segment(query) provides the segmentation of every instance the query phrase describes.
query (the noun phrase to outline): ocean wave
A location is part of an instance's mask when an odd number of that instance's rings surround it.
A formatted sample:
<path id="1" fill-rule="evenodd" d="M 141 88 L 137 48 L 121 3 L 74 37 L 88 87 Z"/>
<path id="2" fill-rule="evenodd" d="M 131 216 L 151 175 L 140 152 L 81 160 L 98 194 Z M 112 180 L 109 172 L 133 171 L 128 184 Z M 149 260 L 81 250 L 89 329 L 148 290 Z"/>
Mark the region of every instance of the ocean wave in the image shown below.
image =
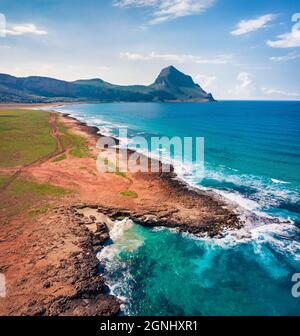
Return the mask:
<path id="1" fill-rule="evenodd" d="M 105 268 L 104 275 L 107 286 L 108 286 L 111 294 L 119 298 L 123 303 L 121 307 L 123 312 L 128 313 L 127 308 L 127 304 L 130 298 L 130 289 L 123 286 L 135 280 L 133 278 L 126 264 L 119 256 L 122 252 L 126 253 L 130 253 L 138 249 L 144 242 L 143 237 L 139 235 L 132 229 L 134 225 L 133 221 L 128 218 L 124 218 L 123 220 L 112 222 L 112 225 L 110 229 L 110 237 L 111 243 L 103 248 L 98 254 L 97 256 L 101 264 Z M 118 278 L 114 278 L 117 272 Z"/>
<path id="2" fill-rule="evenodd" d="M 274 184 L 275 183 L 290 184 L 290 182 L 282 181 L 277 179 L 271 178 L 271 180 Z"/>
<path id="3" fill-rule="evenodd" d="M 262 177 L 249 174 L 242 174 L 239 170 L 223 165 L 218 165 L 206 162 L 205 165 L 205 175 L 200 178 L 196 175 L 197 169 L 202 167 L 197 166 L 192 162 L 183 162 L 169 157 L 167 152 L 158 148 L 152 152 L 147 149 L 136 149 L 133 142 L 129 139 L 119 138 L 121 147 L 127 146 L 134 149 L 141 154 L 146 155 L 154 159 L 158 159 L 167 164 L 173 165 L 175 171 L 179 179 L 183 181 L 192 188 L 196 188 L 200 190 L 208 190 L 220 196 L 229 204 L 235 204 L 237 213 L 245 224 L 243 229 L 231 231 L 225 231 L 221 238 L 213 239 L 213 243 L 218 243 L 229 246 L 235 243 L 242 243 L 249 240 L 258 241 L 267 241 L 274 245 L 286 251 L 293 253 L 299 248 L 299 243 L 292 239 L 298 234 L 297 228 L 294 224 L 300 213 L 300 201 L 299 190 L 293 187 L 288 181 L 284 181 L 274 178 Z M 117 129 L 126 126 L 111 122 L 98 117 L 88 116 L 81 112 L 74 111 L 62 107 L 61 112 L 68 113 L 91 126 L 97 126 L 103 135 L 118 137 Z M 143 130 L 137 130 L 129 129 L 133 135 L 146 134 Z M 286 236 L 288 242 L 286 247 L 282 246 L 281 239 Z"/>

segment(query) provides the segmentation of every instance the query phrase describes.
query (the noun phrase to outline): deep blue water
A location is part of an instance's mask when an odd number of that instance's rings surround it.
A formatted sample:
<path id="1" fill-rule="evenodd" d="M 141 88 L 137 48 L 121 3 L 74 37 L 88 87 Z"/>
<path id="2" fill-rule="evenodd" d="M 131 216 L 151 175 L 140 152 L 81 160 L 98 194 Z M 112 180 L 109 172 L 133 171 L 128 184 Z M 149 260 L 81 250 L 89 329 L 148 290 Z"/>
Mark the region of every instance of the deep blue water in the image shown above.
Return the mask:
<path id="1" fill-rule="evenodd" d="M 126 298 L 125 313 L 136 315 L 217 315 L 263 314 L 272 315 L 300 315 L 300 300 L 291 296 L 292 274 L 300 271 L 300 237 L 299 233 L 300 211 L 300 102 L 225 101 L 212 104 L 195 103 L 167 104 L 143 104 L 139 103 L 91 104 L 69 106 L 59 109 L 100 128 L 102 132 L 117 135 L 118 126 L 127 126 L 129 135 L 142 135 L 147 138 L 154 136 L 205 137 L 205 179 L 196 178 L 192 161 L 186 165 L 183 177 L 188 183 L 217 192 L 230 202 L 238 203 L 240 216 L 246 221 L 245 229 L 235 232 L 227 232 L 221 239 L 198 239 L 165 230 L 159 231 L 142 228 L 134 224 L 123 231 L 121 223 L 117 223 L 123 235 L 116 235 L 114 253 L 110 253 L 106 276 L 115 293 Z"/>

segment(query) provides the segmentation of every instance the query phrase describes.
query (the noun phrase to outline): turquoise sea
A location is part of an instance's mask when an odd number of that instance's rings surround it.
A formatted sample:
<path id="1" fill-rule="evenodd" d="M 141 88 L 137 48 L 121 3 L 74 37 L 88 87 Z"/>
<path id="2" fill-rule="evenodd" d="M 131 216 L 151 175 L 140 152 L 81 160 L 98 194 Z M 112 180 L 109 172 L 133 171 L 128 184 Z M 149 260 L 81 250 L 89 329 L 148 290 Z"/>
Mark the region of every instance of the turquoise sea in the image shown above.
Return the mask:
<path id="1" fill-rule="evenodd" d="M 245 227 L 241 230 L 224 232 L 221 237 L 213 238 L 192 236 L 165 229 L 148 229 L 125 220 L 116 223 L 112 233 L 114 244 L 106 247 L 99 257 L 106 260 L 105 276 L 112 292 L 124 299 L 123 313 L 127 315 L 300 315 L 300 299 L 292 296 L 292 275 L 300 272 L 300 102 L 250 101 L 224 101 L 216 103 L 126 103 L 70 105 L 56 109 L 100 128 L 101 133 L 117 136 L 119 127 L 128 127 L 129 136 L 141 135 L 147 138 L 154 136 L 205 137 L 205 177 L 201 180 L 196 176 L 193 162 L 188 162 L 184 167 L 174 164 L 180 175 L 186 182 L 200 189 L 212 190 L 222 196 L 227 202 L 238 205 L 238 213 L 245 222 Z"/>

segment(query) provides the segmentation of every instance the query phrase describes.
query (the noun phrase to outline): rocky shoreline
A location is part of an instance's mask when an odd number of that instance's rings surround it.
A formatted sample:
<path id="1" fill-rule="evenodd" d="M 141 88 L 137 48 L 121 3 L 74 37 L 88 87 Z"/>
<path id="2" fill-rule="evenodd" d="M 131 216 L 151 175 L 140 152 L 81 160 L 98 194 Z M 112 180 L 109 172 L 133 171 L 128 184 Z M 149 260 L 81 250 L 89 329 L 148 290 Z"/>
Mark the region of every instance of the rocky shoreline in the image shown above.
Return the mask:
<path id="1" fill-rule="evenodd" d="M 66 149 L 64 160 L 58 161 L 52 160 L 44 161 L 24 171 L 21 177 L 32 179 L 38 183 L 49 183 L 72 192 L 61 199 L 52 199 L 54 207 L 33 219 L 22 214 L 14 218 L 0 228 L 0 234 L 3 238 L 0 253 L 0 269 L 7 277 L 9 295 L 0 309 L 0 315 L 31 315 L 54 316 L 60 315 L 83 316 L 93 315 L 110 316 L 117 315 L 123 302 L 111 295 L 100 270 L 101 266 L 97 256 L 105 244 L 110 244 L 109 227 L 113 221 L 128 218 L 138 224 L 148 227 L 167 227 L 193 234 L 206 234 L 211 237 L 221 234 L 225 228 L 237 229 L 243 225 L 238 216 L 222 199 L 208 193 L 193 189 L 177 177 L 173 168 L 170 173 L 158 172 L 116 174 L 112 173 L 98 173 L 94 159 L 98 155 L 96 143 L 100 136 L 98 127 L 91 127 L 75 118 L 57 112 L 59 121 L 73 133 L 84 138 L 91 153 L 87 158 L 73 158 Z M 124 191 L 134 191 L 134 197 L 122 195 Z"/>
<path id="2" fill-rule="evenodd" d="M 74 301 L 74 298 L 65 298 L 61 301 L 57 301 L 51 304 L 48 312 L 60 315 L 65 314 L 74 314 L 75 311 L 79 311 L 81 315 L 115 315 L 119 312 L 121 303 L 117 297 L 107 294 L 108 288 L 106 287 L 104 278 L 99 274 L 99 261 L 96 256 L 102 249 L 104 245 L 110 240 L 109 229 L 105 220 L 98 222 L 96 216 L 86 216 L 80 211 L 84 209 L 89 209 L 95 211 L 102 216 L 106 216 L 111 220 L 118 220 L 127 217 L 137 224 L 148 227 L 164 227 L 175 228 L 180 232 L 188 232 L 195 235 L 205 233 L 212 237 L 218 235 L 224 229 L 229 227 L 237 229 L 243 226 L 235 213 L 225 207 L 223 202 L 212 195 L 196 190 L 191 189 L 186 183 L 178 179 L 172 166 L 170 173 L 149 173 L 164 182 L 170 191 L 176 190 L 177 197 L 188 200 L 192 203 L 197 202 L 197 198 L 201 197 L 211 208 L 211 213 L 218 215 L 213 218 L 206 217 L 201 226 L 196 225 L 191 218 L 187 217 L 185 221 L 176 217 L 176 211 L 163 209 L 163 211 L 132 211 L 125 208 L 119 208 L 103 206 L 98 203 L 88 203 L 74 204 L 67 208 L 61 208 L 58 212 L 64 215 L 72 216 L 75 222 L 85 233 L 85 237 L 82 241 L 82 247 L 88 257 L 82 259 L 81 264 L 81 268 L 85 270 L 81 273 L 83 276 L 79 282 L 83 287 L 79 286 L 79 295 Z M 88 125 L 67 114 L 63 114 L 64 118 L 72 119 L 82 130 L 97 140 L 102 136 L 98 127 Z M 63 302 L 63 311 L 61 311 L 61 302 Z M 115 138 L 116 144 L 119 144 L 119 140 Z M 216 219 L 219 215 L 220 219 Z"/>
<path id="3" fill-rule="evenodd" d="M 196 204 L 199 197 L 211 210 L 212 219 L 206 217 L 201 226 L 195 224 L 188 218 L 183 221 L 176 220 L 175 212 L 167 211 L 160 213 L 160 211 L 146 212 L 130 211 L 120 208 L 118 209 L 101 207 L 100 205 L 92 205 L 92 207 L 97 206 L 99 210 L 113 218 L 120 216 L 127 217 L 140 225 L 150 227 L 156 227 L 160 226 L 172 228 L 177 228 L 181 233 L 185 231 L 194 234 L 206 233 L 212 237 L 221 233 L 225 228 L 240 229 L 243 225 L 236 212 L 222 199 L 218 195 L 196 189 L 193 188 L 184 181 L 179 179 L 172 164 L 170 167 L 170 172 L 162 172 L 163 163 L 159 161 L 160 173 L 138 173 L 134 174 L 139 178 L 143 175 L 147 175 L 162 181 L 173 196 L 187 200 L 192 204 Z M 103 136 L 97 126 L 90 126 L 85 122 L 80 121 L 69 114 L 62 114 L 64 118 L 72 119 L 85 132 L 95 138 L 96 141 Z M 119 139 L 112 137 L 115 141 L 119 146 Z M 135 151 L 127 149 L 130 155 Z M 148 157 L 149 166 L 150 168 L 150 160 Z"/>
<path id="4" fill-rule="evenodd" d="M 109 294 L 109 290 L 105 283 L 104 279 L 99 273 L 99 261 L 96 254 L 100 252 L 106 242 L 110 239 L 109 230 L 105 221 L 97 222 L 94 216 L 87 217 L 77 212 L 85 206 L 81 206 L 61 207 L 56 210 L 57 215 L 57 219 L 72 220 L 74 233 L 79 237 L 79 246 L 83 251 L 80 253 L 74 253 L 70 259 L 60 266 L 63 269 L 75 267 L 74 272 L 67 272 L 67 274 L 73 274 L 71 281 L 76 285 L 76 295 L 63 297 L 55 300 L 44 307 L 45 311 L 43 315 L 52 315 L 107 316 L 112 316 L 118 314 L 121 303 L 117 298 Z M 95 230 L 90 228 L 95 225 Z"/>
<path id="5" fill-rule="evenodd" d="M 80 206 L 61 206 L 53 210 L 50 218 L 42 217 L 38 220 L 54 230 L 59 227 L 61 231 L 58 238 L 51 242 L 47 239 L 34 254 L 30 253 L 23 262 L 24 266 L 30 266 L 29 270 L 22 271 L 22 275 L 17 275 L 16 291 L 18 295 L 14 302 L 2 299 L 3 306 L 0 310 L 1 314 L 17 316 L 112 316 L 117 315 L 120 309 L 121 301 L 109 293 L 109 289 L 99 271 L 99 262 L 97 255 L 109 238 L 109 231 L 105 222 L 95 222 L 95 218 L 86 218 L 78 213 Z M 36 291 L 31 293 L 27 300 L 23 301 L 22 296 L 27 296 L 28 289 L 33 285 Z M 2 265 L 1 272 L 6 272 L 11 266 Z M 57 256 L 53 261 L 49 262 L 54 251 Z M 90 225 L 95 225 L 95 230 L 90 229 Z M 12 281 L 8 276 L 8 282 Z M 8 288 L 8 294 L 12 291 Z M 65 250 L 66 245 L 70 246 Z M 73 247 L 69 248 L 72 243 Z"/>
<path id="6" fill-rule="evenodd" d="M 28 305 L 23 306 L 17 315 L 48 316 L 114 316 L 119 313 L 122 302 L 116 297 L 110 294 L 104 278 L 101 273 L 105 270 L 105 266 L 100 264 L 97 255 L 106 244 L 111 244 L 109 230 L 108 221 L 120 220 L 126 217 L 138 224 L 148 227 L 163 227 L 176 228 L 180 232 L 188 232 L 193 234 L 206 233 L 212 236 L 220 233 L 223 223 L 219 223 L 213 230 L 210 222 L 202 227 L 195 227 L 189 222 L 182 223 L 173 218 L 176 213 L 169 211 L 155 212 L 142 212 L 103 206 L 94 203 L 81 203 L 68 206 L 61 206 L 54 210 L 54 218 L 56 222 L 68 227 L 77 239 L 77 245 L 80 251 L 70 253 L 67 258 L 62 259 L 57 269 L 47 268 L 44 273 L 44 278 L 48 279 L 43 284 L 44 289 L 50 289 L 57 280 L 75 287 L 75 292 L 70 295 L 61 295 L 50 300 L 41 301 L 37 300 L 29 301 Z M 181 188 L 182 193 L 193 193 L 196 198 L 198 193 L 189 190 L 179 181 L 171 180 L 169 176 L 166 180 L 176 184 L 171 187 Z M 236 219 L 234 215 L 228 214 L 227 223 L 233 223 Z M 92 211 L 93 215 L 84 214 Z"/>

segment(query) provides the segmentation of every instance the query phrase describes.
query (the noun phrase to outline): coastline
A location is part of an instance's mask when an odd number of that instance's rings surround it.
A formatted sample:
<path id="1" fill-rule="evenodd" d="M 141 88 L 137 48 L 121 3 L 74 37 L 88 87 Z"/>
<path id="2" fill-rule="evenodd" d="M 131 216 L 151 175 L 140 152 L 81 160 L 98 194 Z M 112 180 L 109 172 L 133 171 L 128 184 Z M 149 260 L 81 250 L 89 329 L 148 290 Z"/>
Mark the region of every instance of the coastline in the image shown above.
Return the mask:
<path id="1" fill-rule="evenodd" d="M 12 287 L 9 292 L 15 290 L 27 293 L 24 297 L 19 296 L 16 303 L 7 302 L 6 313 L 10 315 L 116 315 L 122 302 L 108 294 L 103 278 L 98 271 L 98 262 L 96 255 L 110 238 L 106 223 L 96 218 L 98 216 L 107 216 L 111 221 L 126 217 L 141 225 L 148 227 L 164 227 L 175 228 L 180 232 L 188 232 L 192 234 L 206 234 L 212 237 L 218 235 L 226 228 L 237 229 L 242 225 L 237 216 L 222 200 L 211 194 L 193 189 L 184 182 L 179 180 L 174 172 L 168 173 L 137 173 L 124 176 L 109 173 L 99 174 L 94 157 L 97 153 L 94 146 L 101 135 L 97 127 L 89 126 L 73 117 L 54 111 L 56 107 L 52 105 L 53 110 L 48 112 L 55 113 L 60 122 L 73 133 L 82 136 L 86 141 L 93 155 L 85 158 L 75 158 L 70 156 L 65 148 L 66 159 L 60 162 L 46 161 L 28 168 L 21 174 L 41 183 L 47 182 L 73 192 L 60 200 L 54 200 L 55 206 L 44 214 L 37 217 L 35 224 L 30 220 L 23 222 L 24 229 L 29 231 L 26 243 L 23 237 L 9 241 L 7 246 L 2 242 L 2 248 L 7 250 L 3 255 L 4 265 L 0 267 L 2 271 L 10 270 Z M 29 251 L 40 251 L 20 259 L 15 249 L 24 250 L 24 243 Z M 86 216 L 77 212 L 83 209 L 96 211 L 96 216 Z M 134 190 L 136 197 L 123 197 L 121 190 Z M 15 225 L 20 226 L 20 217 L 14 219 Z M 12 265 L 7 256 L 11 256 L 17 265 Z M 59 233 L 49 241 L 44 238 L 50 236 Z M 25 277 L 20 262 L 28 273 Z M 32 299 L 27 303 L 28 290 Z M 43 228 L 38 228 L 36 223 L 43 223 Z M 53 249 L 58 250 L 54 255 L 51 254 Z M 38 295 L 32 293 L 32 290 L 38 291 Z M 32 234 L 36 236 L 32 242 Z M 32 264 L 37 268 L 32 270 Z"/>
<path id="2" fill-rule="evenodd" d="M 171 165 L 171 172 L 149 173 L 139 173 L 131 174 L 141 178 L 144 174 L 147 178 L 151 175 L 162 182 L 164 182 L 168 190 L 178 193 L 182 199 L 192 197 L 194 200 L 203 198 L 205 204 L 209 204 L 211 201 L 212 213 L 215 213 L 216 207 L 222 208 L 229 216 L 229 222 L 223 223 L 215 222 L 215 227 L 211 221 L 204 223 L 200 226 L 194 225 L 190 222 L 181 223 L 171 218 L 160 220 L 156 220 L 146 219 L 145 216 L 134 211 L 132 212 L 122 209 L 108 208 L 104 209 L 105 213 L 110 214 L 114 218 L 116 210 L 122 215 L 129 215 L 129 219 L 133 220 L 138 224 L 150 227 L 155 227 L 162 226 L 179 229 L 179 231 L 185 231 L 194 234 L 209 233 L 207 234 L 213 237 L 221 233 L 223 229 L 238 229 L 242 227 L 242 223 L 237 216 L 232 210 L 232 206 L 220 197 L 219 195 L 212 192 L 203 191 L 190 185 L 179 177 L 176 173 L 172 164 Z M 101 137 L 105 136 L 100 133 L 100 129 L 96 126 L 90 126 L 85 122 L 79 120 L 68 113 L 63 113 L 53 110 L 55 112 L 60 114 L 64 117 L 72 120 L 83 129 L 83 131 L 95 138 L 96 142 Z M 112 136 L 111 136 L 115 141 L 118 146 L 120 140 Z M 134 150 L 128 149 L 126 151 L 130 154 L 134 153 Z M 159 161 L 160 168 L 164 164 Z M 145 155 L 140 153 L 138 154 L 145 157 Z"/>

